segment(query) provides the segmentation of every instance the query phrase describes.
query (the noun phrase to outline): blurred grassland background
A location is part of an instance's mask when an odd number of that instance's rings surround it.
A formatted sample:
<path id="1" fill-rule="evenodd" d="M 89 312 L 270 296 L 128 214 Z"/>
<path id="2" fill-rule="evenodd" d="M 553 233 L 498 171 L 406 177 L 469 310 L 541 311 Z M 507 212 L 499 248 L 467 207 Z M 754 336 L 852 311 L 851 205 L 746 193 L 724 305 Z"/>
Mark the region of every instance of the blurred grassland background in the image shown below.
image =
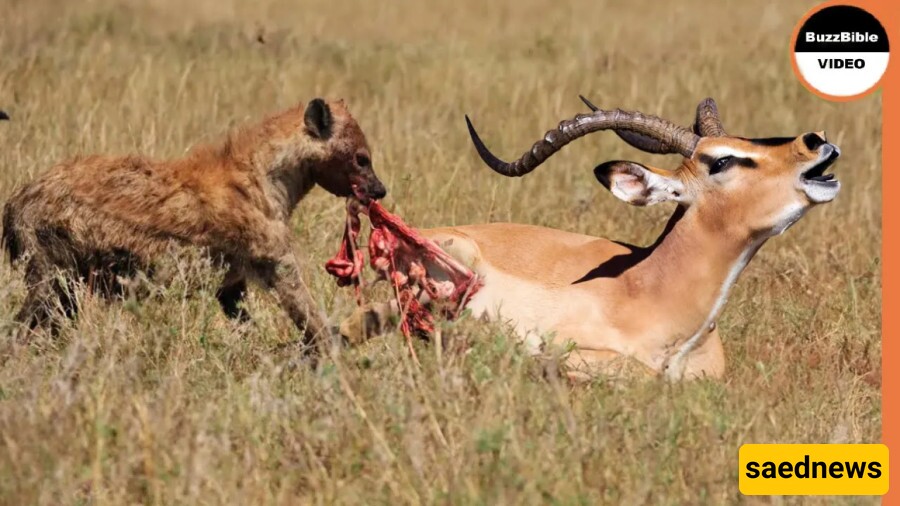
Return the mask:
<path id="1" fill-rule="evenodd" d="M 661 230 L 672 207 L 632 208 L 614 199 L 594 179 L 590 170 L 601 161 L 624 158 L 672 167 L 678 160 L 635 152 L 610 133 L 598 133 L 567 148 L 539 171 L 519 181 L 494 175 L 473 155 L 462 117 L 468 112 L 496 153 L 516 157 L 550 126 L 585 109 L 576 96 L 582 92 L 600 106 L 638 109 L 687 124 L 699 99 L 715 96 L 729 132 L 752 137 L 791 135 L 824 129 L 845 153 L 835 170 L 845 186 L 835 202 L 814 210 L 784 235 L 770 241 L 742 275 L 719 322 L 727 355 L 727 379 L 674 385 L 657 381 L 571 386 L 552 374 L 553 361 L 526 358 L 503 326 L 467 320 L 445 325 L 446 349 L 417 342 L 421 367 L 413 364 L 398 333 L 326 360 L 318 371 L 287 367 L 296 331 L 268 295 L 257 292 L 247 301 L 255 323 L 241 327 L 225 321 L 212 295 L 220 273 L 189 259 L 176 259 L 180 277 L 149 300 L 112 304 L 86 298 L 82 315 L 56 338 L 39 337 L 28 347 L 10 346 L 11 319 L 25 293 L 21 273 L 0 264 L 0 504 L 332 504 L 439 503 L 462 504 L 694 504 L 756 502 L 737 491 L 737 450 L 749 442 L 876 442 L 880 437 L 881 94 L 848 103 L 828 103 L 807 92 L 791 73 L 788 46 L 794 24 L 815 2 L 522 0 L 433 2 L 405 0 L 115 1 L 0 0 L 0 105 L 13 119 L 0 125 L 0 200 L 62 158 L 92 152 L 178 157 L 196 141 L 212 141 L 234 126 L 319 95 L 345 98 L 373 145 L 375 169 L 391 189 L 387 205 L 417 227 L 500 221 L 532 223 L 647 245 Z M 337 289 L 321 264 L 338 249 L 344 203 L 317 189 L 300 206 L 292 221 L 298 252 L 310 261 L 307 276 L 328 313 L 337 320 L 353 308 L 352 294 Z M 192 284 L 203 287 L 194 297 L 184 297 Z"/>

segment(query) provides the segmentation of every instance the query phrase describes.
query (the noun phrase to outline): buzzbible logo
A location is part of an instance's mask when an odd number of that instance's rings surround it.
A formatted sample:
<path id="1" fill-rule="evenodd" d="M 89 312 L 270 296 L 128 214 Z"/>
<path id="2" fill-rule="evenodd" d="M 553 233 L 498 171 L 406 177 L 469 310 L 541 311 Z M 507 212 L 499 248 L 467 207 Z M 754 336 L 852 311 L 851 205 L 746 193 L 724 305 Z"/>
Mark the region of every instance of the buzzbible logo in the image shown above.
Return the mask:
<path id="1" fill-rule="evenodd" d="M 739 451 L 739 489 L 743 495 L 884 495 L 889 488 L 888 448 L 882 444 L 744 444 Z"/>
<path id="2" fill-rule="evenodd" d="M 860 97 L 874 90 L 886 71 L 889 59 L 889 43 L 886 31 L 877 18 L 867 11 L 857 6 L 847 5 L 830 5 L 814 9 L 799 23 L 794 35 L 793 46 L 793 62 L 795 72 L 806 87 L 823 98 L 835 100 L 847 100 Z"/>

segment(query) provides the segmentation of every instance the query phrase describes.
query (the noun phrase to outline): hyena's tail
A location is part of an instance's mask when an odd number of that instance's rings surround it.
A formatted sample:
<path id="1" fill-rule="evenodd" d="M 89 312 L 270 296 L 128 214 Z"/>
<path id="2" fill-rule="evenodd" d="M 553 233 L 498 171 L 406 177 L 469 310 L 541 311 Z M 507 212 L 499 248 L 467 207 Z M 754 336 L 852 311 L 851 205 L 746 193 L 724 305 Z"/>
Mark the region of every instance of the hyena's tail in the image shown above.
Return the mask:
<path id="1" fill-rule="evenodd" d="M 9 255 L 11 262 L 15 262 L 23 253 L 22 243 L 14 227 L 14 214 L 11 206 L 8 202 L 4 207 L 3 218 L 2 234 L 0 234 L 0 245 L 6 250 Z M 0 109 L 0 120 L 10 120 L 8 114 Z"/>
<path id="2" fill-rule="evenodd" d="M 3 219 L 2 234 L 0 234 L 0 244 L 6 251 L 9 256 L 10 261 L 14 263 L 21 257 L 24 252 L 23 244 L 19 233 L 15 226 L 15 214 L 11 205 L 8 203 L 4 206 Z"/>

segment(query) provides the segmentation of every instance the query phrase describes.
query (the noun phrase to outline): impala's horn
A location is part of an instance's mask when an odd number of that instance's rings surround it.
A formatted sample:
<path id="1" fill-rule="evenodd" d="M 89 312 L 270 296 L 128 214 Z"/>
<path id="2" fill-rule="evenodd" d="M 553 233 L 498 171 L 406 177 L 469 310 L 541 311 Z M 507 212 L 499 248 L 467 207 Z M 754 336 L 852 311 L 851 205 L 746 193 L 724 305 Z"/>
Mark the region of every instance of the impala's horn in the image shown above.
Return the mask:
<path id="1" fill-rule="evenodd" d="M 690 158 L 700 138 L 689 130 L 660 118 L 638 112 L 623 111 L 619 109 L 609 110 L 598 109 L 589 114 L 580 114 L 571 119 L 560 122 L 557 128 L 547 131 L 541 140 L 534 143 L 531 149 L 513 162 L 505 162 L 497 157 L 484 145 L 467 115 L 466 120 L 472 141 L 479 155 L 486 164 L 496 172 L 510 177 L 520 177 L 532 171 L 555 153 L 571 142 L 590 133 L 604 130 L 627 131 L 656 141 L 669 148 L 671 153 L 679 153 L 683 156 Z"/>
<path id="2" fill-rule="evenodd" d="M 713 98 L 707 98 L 698 103 L 695 119 L 692 128 L 693 132 L 701 137 L 721 137 L 727 135 L 721 121 L 716 103 Z M 615 130 L 617 135 L 630 145 L 643 151 L 658 154 L 667 154 L 675 152 L 671 147 L 656 139 L 627 130 Z M 599 108 L 583 96 L 578 97 L 593 111 L 597 111 Z"/>
<path id="3" fill-rule="evenodd" d="M 696 116 L 693 128 L 694 133 L 703 137 L 721 137 L 727 135 L 720 119 L 718 109 L 715 101 L 711 98 L 706 98 L 699 103 L 697 107 Z"/>
<path id="4" fill-rule="evenodd" d="M 620 138 L 633 147 L 646 152 L 657 154 L 670 154 L 676 152 L 671 146 L 659 140 L 646 135 L 639 134 L 633 131 L 616 129 L 615 132 Z M 582 95 L 578 96 L 592 111 L 596 112 L 599 108 Z"/>

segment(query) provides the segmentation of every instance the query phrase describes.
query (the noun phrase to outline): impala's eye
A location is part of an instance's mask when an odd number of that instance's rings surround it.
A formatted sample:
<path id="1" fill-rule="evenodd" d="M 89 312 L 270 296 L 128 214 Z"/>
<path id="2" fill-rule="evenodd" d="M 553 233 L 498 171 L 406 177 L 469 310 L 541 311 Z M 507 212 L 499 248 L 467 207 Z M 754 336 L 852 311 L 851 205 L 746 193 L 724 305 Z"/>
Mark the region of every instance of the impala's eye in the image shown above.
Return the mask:
<path id="1" fill-rule="evenodd" d="M 714 161 L 710 168 L 709 174 L 713 175 L 723 171 L 729 167 L 734 159 L 734 156 L 727 155 L 729 156 L 724 156 Z"/>

